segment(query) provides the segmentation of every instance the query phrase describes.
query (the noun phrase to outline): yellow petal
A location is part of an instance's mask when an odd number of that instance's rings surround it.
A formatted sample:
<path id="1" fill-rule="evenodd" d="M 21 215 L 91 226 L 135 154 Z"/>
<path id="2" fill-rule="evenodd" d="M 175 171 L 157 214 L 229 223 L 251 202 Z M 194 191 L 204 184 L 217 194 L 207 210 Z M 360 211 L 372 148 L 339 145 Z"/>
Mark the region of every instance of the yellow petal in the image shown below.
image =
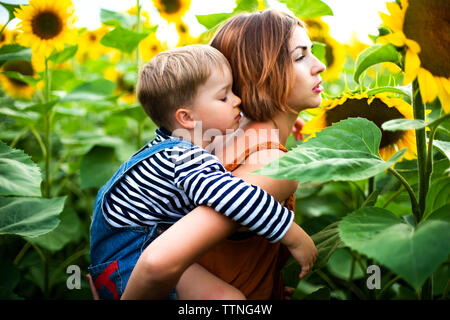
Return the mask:
<path id="1" fill-rule="evenodd" d="M 405 43 L 413 52 L 417 54 L 420 53 L 421 49 L 419 44 L 415 41 L 410 39 L 405 39 Z"/>
<path id="2" fill-rule="evenodd" d="M 406 85 L 413 81 L 416 77 L 419 70 L 420 64 L 420 60 L 417 54 L 412 51 L 413 50 L 407 49 L 405 57 L 405 73 L 403 81 L 403 85 Z"/>
<path id="3" fill-rule="evenodd" d="M 438 92 L 438 87 L 436 83 L 435 79 L 431 73 L 427 70 L 420 68 L 418 74 L 418 79 L 421 95 L 424 103 L 432 102 L 435 99 Z"/>
<path id="4" fill-rule="evenodd" d="M 445 78 L 440 77 L 442 78 L 439 78 L 438 91 L 439 100 L 440 100 L 442 108 L 446 114 L 450 113 L 450 80 Z"/>
<path id="5" fill-rule="evenodd" d="M 383 38 L 381 43 L 391 42 L 394 46 L 401 47 L 405 45 L 406 43 L 406 39 L 405 35 L 401 32 L 395 32 L 390 34 L 389 34 L 382 37 Z"/>
<path id="6" fill-rule="evenodd" d="M 398 22 L 398 19 L 387 14 L 382 12 L 379 12 L 379 15 L 383 23 L 383 25 L 395 32 L 401 31 L 402 29 L 402 24 Z"/>

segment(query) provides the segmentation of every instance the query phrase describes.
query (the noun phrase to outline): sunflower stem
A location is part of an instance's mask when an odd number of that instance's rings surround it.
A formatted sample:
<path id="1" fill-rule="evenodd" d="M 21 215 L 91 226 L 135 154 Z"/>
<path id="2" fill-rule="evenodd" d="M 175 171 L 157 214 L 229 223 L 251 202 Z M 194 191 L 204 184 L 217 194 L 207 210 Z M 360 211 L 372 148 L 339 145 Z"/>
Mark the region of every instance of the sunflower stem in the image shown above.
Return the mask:
<path id="1" fill-rule="evenodd" d="M 403 176 L 402 176 L 394 169 L 389 167 L 388 172 L 389 172 L 395 176 L 403 185 L 407 191 L 410 197 L 412 210 L 413 215 L 417 224 L 420 220 L 420 209 L 414 193 L 414 192 L 411 187 Z"/>
<path id="2" fill-rule="evenodd" d="M 50 123 L 51 119 L 50 118 L 49 110 L 45 110 L 44 115 L 44 133 L 46 149 L 45 158 L 45 182 L 44 197 L 50 198 L 50 172 L 51 150 Z M 44 103 L 48 103 L 50 100 L 50 75 L 48 65 L 48 60 L 46 56 L 45 61 L 45 71 L 44 75 L 45 79 L 45 84 L 44 91 L 45 89 L 44 98 Z"/>
<path id="3" fill-rule="evenodd" d="M 140 13 L 141 9 L 139 0 L 136 0 L 137 5 L 137 9 L 136 18 L 137 19 L 136 26 L 136 32 L 139 33 L 141 32 L 141 28 Z M 139 52 L 140 44 L 138 43 L 136 50 L 136 64 L 137 70 L 139 73 L 140 63 L 140 56 Z"/>
<path id="4" fill-rule="evenodd" d="M 431 177 L 427 176 L 427 154 L 426 135 L 425 128 L 421 129 L 415 129 L 416 136 L 417 154 L 417 159 L 419 175 L 419 218 L 417 222 L 419 222 L 423 215 L 425 210 L 426 202 L 426 197 Z M 414 119 L 421 120 L 425 121 L 425 108 L 422 99 L 419 86 L 417 78 L 412 83 Z"/>

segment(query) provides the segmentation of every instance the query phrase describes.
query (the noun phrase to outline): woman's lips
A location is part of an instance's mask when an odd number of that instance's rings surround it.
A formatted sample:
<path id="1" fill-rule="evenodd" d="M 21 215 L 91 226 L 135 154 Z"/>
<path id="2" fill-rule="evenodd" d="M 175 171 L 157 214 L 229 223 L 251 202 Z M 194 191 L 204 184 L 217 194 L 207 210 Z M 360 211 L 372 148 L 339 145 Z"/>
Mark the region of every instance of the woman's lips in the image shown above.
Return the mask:
<path id="1" fill-rule="evenodd" d="M 319 93 L 323 91 L 323 87 L 321 85 L 322 81 L 320 81 L 312 90 L 314 91 L 312 92 Z"/>
<path id="2" fill-rule="evenodd" d="M 240 111 L 237 116 L 236 115 L 235 120 L 240 120 L 243 115 L 242 111 L 241 113 Z"/>

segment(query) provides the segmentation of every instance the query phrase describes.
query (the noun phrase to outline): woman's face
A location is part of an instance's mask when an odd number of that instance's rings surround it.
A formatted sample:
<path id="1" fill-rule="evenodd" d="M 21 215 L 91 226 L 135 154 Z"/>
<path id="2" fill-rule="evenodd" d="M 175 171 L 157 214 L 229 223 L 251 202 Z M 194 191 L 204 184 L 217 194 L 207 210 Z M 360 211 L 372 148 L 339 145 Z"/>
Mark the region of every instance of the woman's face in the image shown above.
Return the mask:
<path id="1" fill-rule="evenodd" d="M 289 43 L 289 49 L 293 64 L 294 74 L 294 82 L 287 100 L 288 105 L 298 111 L 305 109 L 319 106 L 322 100 L 321 95 L 322 90 L 320 73 L 326 69 L 325 65 L 316 58 L 311 52 L 312 43 L 303 27 L 297 26 L 294 30 Z"/>

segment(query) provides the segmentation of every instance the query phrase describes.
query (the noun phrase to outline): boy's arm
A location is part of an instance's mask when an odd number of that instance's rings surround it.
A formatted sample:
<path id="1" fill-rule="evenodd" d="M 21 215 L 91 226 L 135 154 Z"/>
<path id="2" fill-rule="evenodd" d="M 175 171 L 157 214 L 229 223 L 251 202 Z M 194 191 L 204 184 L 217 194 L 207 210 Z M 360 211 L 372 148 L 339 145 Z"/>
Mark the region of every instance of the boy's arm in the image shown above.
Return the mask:
<path id="1" fill-rule="evenodd" d="M 176 285 L 183 272 L 193 263 L 209 250 L 237 229 L 238 224 L 207 207 L 201 205 L 182 218 L 153 241 L 149 245 L 143 252 L 134 268 L 121 299 L 164 299 Z"/>
<path id="2" fill-rule="evenodd" d="M 208 207 L 200 206 L 182 218 L 153 241 L 143 252 L 134 268 L 121 299 L 164 299 L 173 290 L 184 271 L 204 254 L 237 229 L 238 224 Z M 304 277 L 311 269 L 317 256 L 317 251 L 311 239 L 297 224 L 293 223 L 281 240 L 288 248 L 294 257 L 302 267 L 300 278 Z"/>
<path id="3" fill-rule="evenodd" d="M 205 205 L 210 207 L 251 230 L 273 242 L 279 241 L 288 230 L 293 220 L 293 212 L 284 207 L 265 191 L 258 187 L 249 184 L 225 171 L 225 170 L 216 157 L 202 150 L 194 149 L 184 154 L 175 166 L 174 175 L 174 180 L 177 187 L 184 190 L 189 199 L 197 206 Z"/>
<path id="4" fill-rule="evenodd" d="M 270 177 L 253 174 L 251 172 L 255 171 L 265 166 L 266 164 L 278 159 L 285 154 L 282 150 L 274 149 L 269 149 L 267 150 L 261 150 L 250 154 L 245 162 L 232 172 L 233 176 L 239 177 L 250 184 L 255 185 L 266 191 L 275 198 L 278 202 L 282 202 L 289 198 L 296 190 L 299 183 L 295 180 L 285 180 L 275 179 Z"/>

